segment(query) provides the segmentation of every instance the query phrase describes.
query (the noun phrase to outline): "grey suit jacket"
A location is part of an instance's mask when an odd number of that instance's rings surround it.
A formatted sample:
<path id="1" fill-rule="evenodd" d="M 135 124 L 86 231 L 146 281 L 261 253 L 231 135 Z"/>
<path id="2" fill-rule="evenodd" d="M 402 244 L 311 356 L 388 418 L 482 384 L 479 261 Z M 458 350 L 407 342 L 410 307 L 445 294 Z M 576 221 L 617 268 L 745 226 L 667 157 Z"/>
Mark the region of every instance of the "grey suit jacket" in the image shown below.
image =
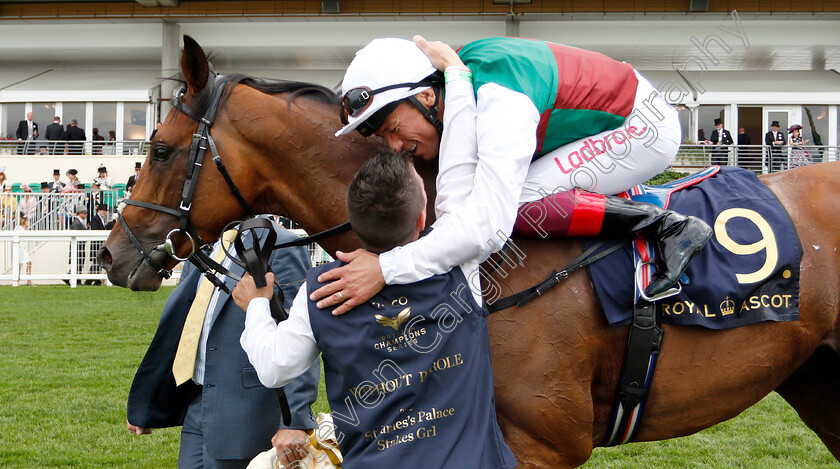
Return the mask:
<path id="1" fill-rule="evenodd" d="M 262 386 L 253 367 L 239 344 L 239 339 L 244 327 L 245 314 L 226 293 L 220 292 L 217 304 L 218 315 L 211 327 L 206 350 L 204 390 L 191 381 L 176 388 L 171 370 L 181 332 L 201 275 L 189 262 L 184 269 L 179 286 L 172 292 L 163 310 L 159 325 L 151 344 L 137 371 L 128 397 L 127 414 L 128 422 L 143 428 L 160 428 L 182 425 L 189 404 L 202 390 L 202 404 L 205 408 L 203 429 L 209 455 L 218 459 L 248 459 L 271 447 L 270 439 L 283 423 L 275 392 Z M 270 265 L 283 289 L 285 307 L 289 307 L 310 265 L 308 249 L 301 247 L 273 251 Z M 317 398 L 320 367 L 317 361 L 311 369 L 285 387 L 293 418 L 291 428 L 309 429 L 316 426 L 309 407 Z M 296 235 L 278 228 L 278 242 L 293 240 Z M 230 270 L 239 276 L 244 270 L 234 264 Z M 236 282 L 228 278 L 225 283 L 232 289 Z M 243 238 L 248 243 L 250 235 Z"/>

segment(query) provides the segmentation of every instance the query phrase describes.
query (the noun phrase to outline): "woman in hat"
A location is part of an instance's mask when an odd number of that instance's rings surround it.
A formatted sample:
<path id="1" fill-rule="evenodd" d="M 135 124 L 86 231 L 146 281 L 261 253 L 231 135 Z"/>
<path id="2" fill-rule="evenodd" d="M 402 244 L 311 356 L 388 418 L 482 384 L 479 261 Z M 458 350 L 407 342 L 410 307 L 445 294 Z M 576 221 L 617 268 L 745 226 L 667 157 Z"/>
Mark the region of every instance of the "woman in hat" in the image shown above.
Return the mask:
<path id="1" fill-rule="evenodd" d="M 32 220 L 36 216 L 38 204 L 36 197 L 33 195 L 33 191 L 30 185 L 23 185 L 24 196 L 20 198 L 18 211 L 29 220 Z"/>
<path id="2" fill-rule="evenodd" d="M 789 151 L 788 162 L 789 168 L 807 165 L 809 160 L 809 154 L 804 145 L 809 142 L 808 138 L 803 140 L 801 133 L 802 126 L 799 124 L 794 124 L 789 128 L 788 145 L 791 147 Z"/>
<path id="3" fill-rule="evenodd" d="M 0 166 L 0 192 L 4 191 L 7 185 L 8 185 L 7 180 L 7 178 L 5 172 L 6 166 Z"/>
<path id="4" fill-rule="evenodd" d="M 354 300 L 337 309 L 340 314 L 371 297 L 385 284 L 411 283 L 447 271 L 478 251 L 482 261 L 495 250 L 491 245 L 499 233 L 536 237 L 601 235 L 617 237 L 640 235 L 653 242 L 657 253 L 657 277 L 646 290 L 651 297 L 674 286 L 691 258 L 704 246 L 712 231 L 703 221 L 611 195 L 634 187 L 664 170 L 675 156 L 682 138 L 677 112 L 662 99 L 652 85 L 629 65 L 594 52 L 544 42 L 515 38 L 491 38 L 469 43 L 456 54 L 449 46 L 415 36 L 415 42 L 392 38 L 376 39 L 358 52 L 342 80 L 341 117 L 345 125 L 336 135 L 344 135 L 356 130 L 364 136 L 380 135 L 393 150 L 406 151 L 423 160 L 439 160 L 437 203 L 452 215 L 436 224 L 433 232 L 417 241 L 379 256 L 363 252 L 341 258 L 353 267 L 324 274 L 322 280 L 342 279 L 314 293 L 318 299 L 342 286 L 358 285 L 342 298 Z M 534 225 L 522 217 L 541 209 L 546 218 Z M 338 303 L 331 298 L 318 305 L 329 306 Z M 594 192 L 577 191 L 573 187 L 583 187 Z"/>
<path id="5" fill-rule="evenodd" d="M 66 186 L 67 187 L 72 187 L 76 185 L 76 184 L 80 182 L 77 176 L 78 172 L 76 169 L 68 169 L 66 173 L 66 175 L 68 178 L 68 182 Z"/>
<path id="6" fill-rule="evenodd" d="M 27 277 L 32 275 L 32 267 L 31 258 L 29 252 L 29 242 L 23 241 L 19 243 L 19 262 L 21 271 L 25 269 Z M 22 212 L 19 216 L 19 222 L 15 229 L 17 231 L 24 231 L 29 229 L 29 218 Z M 25 283 L 29 286 L 35 286 L 31 279 Z"/>
<path id="7" fill-rule="evenodd" d="M 107 169 L 104 165 L 100 165 L 100 166 L 97 170 L 99 175 L 93 178 L 93 182 L 99 185 L 99 190 L 109 190 L 112 184 L 111 179 L 108 175 Z"/>

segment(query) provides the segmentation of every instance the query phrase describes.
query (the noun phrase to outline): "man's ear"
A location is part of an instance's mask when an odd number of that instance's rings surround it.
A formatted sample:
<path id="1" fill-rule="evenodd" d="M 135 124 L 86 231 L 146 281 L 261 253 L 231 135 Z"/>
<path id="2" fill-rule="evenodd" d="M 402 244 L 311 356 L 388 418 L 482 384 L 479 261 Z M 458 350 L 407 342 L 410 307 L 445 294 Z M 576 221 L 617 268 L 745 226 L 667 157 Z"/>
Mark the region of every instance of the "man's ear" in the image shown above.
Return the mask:
<path id="1" fill-rule="evenodd" d="M 427 108 L 431 108 L 434 104 L 436 100 L 435 92 L 433 88 L 429 88 L 415 95 L 414 96 L 417 100 Z"/>
<path id="2" fill-rule="evenodd" d="M 418 217 L 415 228 L 419 231 L 417 232 L 421 232 L 425 229 L 426 219 L 426 214 L 427 216 L 426 208 L 424 207 Z"/>

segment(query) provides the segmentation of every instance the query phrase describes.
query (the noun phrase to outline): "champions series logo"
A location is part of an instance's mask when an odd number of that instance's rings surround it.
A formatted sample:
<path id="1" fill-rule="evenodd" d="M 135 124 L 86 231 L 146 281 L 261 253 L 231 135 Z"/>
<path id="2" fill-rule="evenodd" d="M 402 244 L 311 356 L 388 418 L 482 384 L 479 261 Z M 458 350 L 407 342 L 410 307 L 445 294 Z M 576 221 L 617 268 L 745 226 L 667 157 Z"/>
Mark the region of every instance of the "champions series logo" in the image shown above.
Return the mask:
<path id="1" fill-rule="evenodd" d="M 400 332 L 401 328 L 411 318 L 411 308 L 407 298 L 403 296 L 392 301 L 390 306 L 395 308 L 404 307 L 396 316 L 389 316 L 382 314 L 374 314 L 374 318 L 378 324 L 388 329 L 393 329 L 394 332 L 381 336 L 379 341 L 373 344 L 374 349 L 392 352 L 405 348 L 417 343 L 417 339 L 427 333 L 425 327 L 418 327 L 414 328 L 410 331 Z M 375 307 L 381 310 L 386 306 L 379 303 L 374 303 Z"/>

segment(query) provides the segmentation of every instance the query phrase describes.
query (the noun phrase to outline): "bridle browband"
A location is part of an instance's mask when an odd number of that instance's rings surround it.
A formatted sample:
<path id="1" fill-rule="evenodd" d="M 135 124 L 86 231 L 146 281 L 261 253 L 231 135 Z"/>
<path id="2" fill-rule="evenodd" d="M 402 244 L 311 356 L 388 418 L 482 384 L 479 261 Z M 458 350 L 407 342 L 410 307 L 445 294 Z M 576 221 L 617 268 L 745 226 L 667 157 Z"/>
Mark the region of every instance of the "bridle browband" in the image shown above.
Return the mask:
<path id="1" fill-rule="evenodd" d="M 209 147 L 217 168 L 226 182 L 231 192 L 242 207 L 249 218 L 255 217 L 253 212 L 232 180 L 220 156 L 210 132 L 222 102 L 222 97 L 229 83 L 223 75 L 210 71 L 208 82 L 212 81 L 212 89 L 207 110 L 203 116 L 198 116 L 182 99 L 188 88 L 182 87 L 174 93 L 170 103 L 176 109 L 199 123 L 197 130 L 193 135 L 180 206 L 176 209 L 146 202 L 129 199 L 122 199 L 121 204 L 136 206 L 169 214 L 180 219 L 180 227 L 170 231 L 166 236 L 164 242 L 150 251 L 145 248 L 127 224 L 122 215 L 123 206 L 117 210 L 118 218 L 127 236 L 142 255 L 144 260 L 156 271 L 157 275 L 165 279 L 171 277 L 171 269 L 162 268 L 151 256 L 155 251 L 161 251 L 179 261 L 189 260 L 195 264 L 215 286 L 224 290 L 228 290 L 212 271 L 229 275 L 229 271 L 211 258 L 205 251 L 208 246 L 200 237 L 190 222 L 189 218 L 198 177 L 206 151 Z M 187 257 L 181 258 L 176 255 L 172 239 L 173 233 L 183 233 L 191 242 L 191 252 Z"/>

